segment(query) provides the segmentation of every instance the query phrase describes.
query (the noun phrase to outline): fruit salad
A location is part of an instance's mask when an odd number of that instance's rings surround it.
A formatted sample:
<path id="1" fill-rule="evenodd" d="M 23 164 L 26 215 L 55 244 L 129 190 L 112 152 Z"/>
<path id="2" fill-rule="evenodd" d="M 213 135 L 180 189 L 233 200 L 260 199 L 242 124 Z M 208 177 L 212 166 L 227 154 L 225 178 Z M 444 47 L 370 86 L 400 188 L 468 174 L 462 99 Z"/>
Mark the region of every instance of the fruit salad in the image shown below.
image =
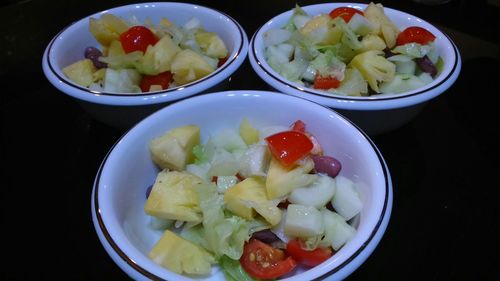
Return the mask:
<path id="1" fill-rule="evenodd" d="M 149 257 L 155 262 L 174 272 L 191 276 L 204 276 L 210 274 L 212 265 L 216 264 L 222 269 L 227 280 L 275 279 L 291 273 L 298 267 L 310 268 L 319 265 L 331 257 L 356 234 L 355 219 L 361 211 L 363 205 L 355 183 L 341 174 L 342 165 L 333 155 L 325 155 L 320 144 L 311 132 L 307 131 L 306 124 L 299 120 L 288 126 L 273 126 L 257 129 L 247 119 L 243 119 L 238 129 L 227 128 L 215 133 L 204 143 L 200 143 L 200 128 L 195 125 L 186 125 L 172 129 L 150 141 L 149 146 L 152 160 L 160 169 L 153 186 L 146 189 L 144 211 L 151 219 L 151 227 L 161 232 L 161 237 L 149 252 Z"/>
<path id="2" fill-rule="evenodd" d="M 82 59 L 67 66 L 63 69 L 63 73 L 74 83 L 98 92 L 127 93 L 135 93 L 157 91 L 179 86 L 195 81 L 212 73 L 227 60 L 228 50 L 222 39 L 216 33 L 204 30 L 202 24 L 197 18 L 193 18 L 181 26 L 176 25 L 166 18 L 162 18 L 158 24 L 154 24 L 150 21 L 141 23 L 136 19 L 125 20 L 108 13 L 102 15 L 98 18 L 89 18 L 89 30 L 101 46 L 92 46 L 82 47 Z"/>
<path id="3" fill-rule="evenodd" d="M 436 36 L 422 27 L 412 26 L 401 31 L 384 12 L 384 7 L 380 4 L 370 3 L 364 10 L 348 7 L 338 7 L 324 14 L 310 15 L 297 5 L 287 24 L 281 28 L 267 30 L 264 35 L 265 57 L 267 62 L 275 71 L 288 80 L 310 88 L 333 94 L 356 96 L 365 96 L 384 93 L 401 93 L 421 87 L 431 82 L 438 74 L 443 62 L 434 43 Z"/>

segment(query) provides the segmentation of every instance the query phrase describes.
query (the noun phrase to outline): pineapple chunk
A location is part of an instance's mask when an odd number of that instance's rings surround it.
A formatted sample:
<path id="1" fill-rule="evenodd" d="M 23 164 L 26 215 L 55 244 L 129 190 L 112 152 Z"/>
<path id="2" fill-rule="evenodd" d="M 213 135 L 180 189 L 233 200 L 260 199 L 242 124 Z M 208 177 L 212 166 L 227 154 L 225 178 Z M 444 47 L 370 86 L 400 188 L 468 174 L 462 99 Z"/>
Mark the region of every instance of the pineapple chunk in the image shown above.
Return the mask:
<path id="1" fill-rule="evenodd" d="M 378 85 L 378 82 L 384 82 L 391 81 L 394 77 L 396 68 L 395 64 L 387 60 L 383 55 L 382 51 L 371 50 L 357 55 L 350 61 L 349 67 L 357 68 L 363 76 L 368 83 L 371 88 L 378 93 L 380 92 Z"/>
<path id="2" fill-rule="evenodd" d="M 253 144 L 258 142 L 259 140 L 259 130 L 258 130 L 252 126 L 248 120 L 248 119 L 244 118 L 240 124 L 239 131 L 239 133 L 241 137 L 247 145 Z"/>
<path id="3" fill-rule="evenodd" d="M 112 40 L 114 41 L 111 41 L 109 46 L 107 49 L 107 56 L 120 56 L 125 55 L 125 51 L 124 51 L 120 41 L 116 40 Z"/>
<path id="4" fill-rule="evenodd" d="M 332 20 L 330 16 L 326 14 L 324 14 L 315 17 L 307 22 L 300 30 L 301 34 L 315 43 L 326 44 L 335 44 L 340 41 L 342 36 L 342 32 L 340 28 L 336 27 L 332 29 Z"/>
<path id="5" fill-rule="evenodd" d="M 304 159 L 303 164 L 292 167 L 285 167 L 279 163 L 279 161 L 272 157 L 267 174 L 266 185 L 267 195 L 269 199 L 275 199 L 287 195 L 296 188 L 307 186 L 316 180 L 317 175 L 312 174 L 308 174 L 314 167 L 314 163 L 312 159 L 308 158 Z"/>
<path id="6" fill-rule="evenodd" d="M 163 72 L 171 70 L 171 64 L 174 58 L 182 49 L 172 40 L 170 36 L 164 36 L 153 46 L 148 46 L 147 50 L 137 66 L 140 72 L 144 74 L 152 75 L 156 75 Z"/>
<path id="7" fill-rule="evenodd" d="M 198 145 L 200 142 L 200 127 L 193 125 L 189 125 L 181 127 L 175 128 L 169 131 L 161 137 L 155 138 L 151 141 L 149 146 L 152 156 L 154 162 L 161 167 L 180 171 L 185 169 L 186 165 L 190 163 L 194 160 L 194 156 L 192 152 L 194 146 Z"/>
<path id="8" fill-rule="evenodd" d="M 171 67 L 171 71 L 173 74 L 173 79 L 177 85 L 181 85 L 186 84 L 199 79 L 213 72 L 214 68 L 209 65 L 199 54 L 189 49 L 185 49 L 178 53 L 177 54 L 172 62 Z"/>
<path id="9" fill-rule="evenodd" d="M 367 18 L 373 26 L 372 33 L 381 36 L 384 40 L 388 48 L 393 48 L 396 43 L 396 39 L 400 31 L 394 24 L 385 14 L 382 5 L 378 4 L 370 3 L 367 7 L 364 12 L 365 18 Z"/>
<path id="10" fill-rule="evenodd" d="M 282 215 L 282 211 L 274 204 L 267 199 L 265 186 L 263 180 L 259 178 L 250 177 L 230 188 L 224 193 L 224 203 L 226 204 L 226 208 L 237 215 L 250 220 L 255 216 L 254 210 L 267 220 L 271 225 L 275 225 L 280 222 Z"/>
<path id="11" fill-rule="evenodd" d="M 146 202 L 144 209 L 147 214 L 164 219 L 176 220 L 192 222 L 201 222 L 201 210 L 199 206 L 199 201 L 195 190 L 194 189 L 195 185 L 201 184 L 202 180 L 196 176 L 186 172 L 169 171 L 165 169 L 158 174 L 150 194 Z"/>
<path id="12" fill-rule="evenodd" d="M 357 52 L 360 53 L 368 51 L 373 50 L 383 51 L 386 47 L 384 40 L 380 37 L 376 35 L 372 34 L 368 34 L 362 38 L 361 43 L 362 46 L 361 49 L 358 49 Z"/>
<path id="13" fill-rule="evenodd" d="M 356 68 L 347 68 L 345 71 L 345 75 L 339 86 L 336 90 L 351 96 L 368 96 L 368 86 L 366 81 L 359 70 Z"/>
<path id="14" fill-rule="evenodd" d="M 117 17 L 111 14 L 103 14 L 99 19 L 91 18 L 89 20 L 89 30 L 94 36 L 98 42 L 105 46 L 109 46 L 110 43 L 114 40 L 119 40 L 120 34 L 126 31 L 129 27 L 124 21 Z"/>
<path id="15" fill-rule="evenodd" d="M 168 230 L 166 230 L 163 235 L 150 251 L 149 256 L 154 262 L 174 272 L 181 274 L 183 273 L 201 275 L 211 273 L 211 264 L 215 264 L 215 260 L 212 255 L 202 248 Z"/>
<path id="16" fill-rule="evenodd" d="M 207 32 L 199 29 L 195 35 L 196 40 L 200 47 L 203 52 L 207 55 L 211 57 L 220 58 L 225 58 L 228 54 L 228 50 L 222 39 L 214 32 Z"/>
<path id="17" fill-rule="evenodd" d="M 93 74 L 97 71 L 93 63 L 90 59 L 83 59 L 72 64 L 64 68 L 63 69 L 63 73 L 72 81 L 82 86 L 87 87 L 94 82 L 94 76 Z"/>

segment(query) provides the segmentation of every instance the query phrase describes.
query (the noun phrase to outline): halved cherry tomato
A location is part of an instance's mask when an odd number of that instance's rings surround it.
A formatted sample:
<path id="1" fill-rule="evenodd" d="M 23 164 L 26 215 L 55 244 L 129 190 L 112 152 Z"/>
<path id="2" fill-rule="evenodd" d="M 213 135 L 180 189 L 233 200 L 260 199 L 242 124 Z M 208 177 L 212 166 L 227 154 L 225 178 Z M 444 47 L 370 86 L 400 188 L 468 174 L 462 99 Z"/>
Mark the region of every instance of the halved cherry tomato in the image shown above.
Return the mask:
<path id="1" fill-rule="evenodd" d="M 364 13 L 361 11 L 354 8 L 348 7 L 340 7 L 332 10 L 329 15 L 330 15 L 331 18 L 342 17 L 346 23 L 350 21 L 350 20 L 353 16 L 356 13 L 364 16 Z"/>
<path id="2" fill-rule="evenodd" d="M 407 28 L 400 33 L 399 34 L 396 40 L 396 45 L 402 45 L 413 42 L 418 43 L 424 45 L 430 42 L 435 40 L 436 37 L 430 32 L 423 28 L 416 26 L 412 26 Z"/>
<path id="3" fill-rule="evenodd" d="M 304 133 L 305 131 L 306 126 L 304 122 L 300 120 L 295 121 L 292 125 L 291 128 L 294 131 L 298 131 Z"/>
<path id="4" fill-rule="evenodd" d="M 167 89 L 172 79 L 172 74 L 170 71 L 168 71 L 155 75 L 144 75 L 141 81 L 140 86 L 141 90 L 144 92 L 149 92 L 151 85 L 160 85 L 163 89 Z"/>
<path id="5" fill-rule="evenodd" d="M 293 258 L 285 256 L 284 251 L 273 247 L 256 239 L 251 239 L 245 244 L 243 253 L 240 259 L 240 262 L 245 271 L 253 277 L 261 279 L 270 279 L 277 278 L 293 270 L 297 264 Z"/>
<path id="6" fill-rule="evenodd" d="M 266 140 L 273 156 L 280 161 L 281 165 L 288 166 L 310 153 L 313 148 L 313 144 L 307 135 L 301 132 L 297 131 L 283 131 L 267 137 Z"/>
<path id="7" fill-rule="evenodd" d="M 318 75 L 316 75 L 313 85 L 313 88 L 318 89 L 325 89 L 338 88 L 340 84 L 340 81 L 335 77 L 333 77 L 329 76 L 325 77 Z"/>
<path id="8" fill-rule="evenodd" d="M 293 239 L 288 242 L 286 250 L 289 255 L 291 256 L 299 263 L 309 267 L 313 267 L 320 264 L 325 261 L 333 255 L 333 252 L 331 248 L 317 248 L 311 251 L 304 249 L 302 245 L 303 242 L 297 239 Z"/>
<path id="9" fill-rule="evenodd" d="M 144 26 L 134 26 L 123 32 L 120 36 L 120 41 L 123 49 L 125 53 L 129 53 L 135 51 L 140 51 L 145 52 L 149 45 L 155 45 L 158 40 L 151 30 Z"/>

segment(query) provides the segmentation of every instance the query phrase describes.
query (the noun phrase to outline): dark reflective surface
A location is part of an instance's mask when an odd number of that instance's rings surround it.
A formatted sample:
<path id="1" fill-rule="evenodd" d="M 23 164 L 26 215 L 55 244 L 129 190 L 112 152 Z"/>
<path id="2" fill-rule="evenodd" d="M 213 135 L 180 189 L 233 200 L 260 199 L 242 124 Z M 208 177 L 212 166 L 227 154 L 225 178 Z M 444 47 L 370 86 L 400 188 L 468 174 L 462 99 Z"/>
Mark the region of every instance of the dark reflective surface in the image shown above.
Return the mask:
<path id="1" fill-rule="evenodd" d="M 416 119 L 398 130 L 373 138 L 389 165 L 394 183 L 394 203 L 391 220 L 383 239 L 370 257 L 348 280 L 500 280 L 499 261 L 499 173 L 499 106 L 498 91 L 500 56 L 498 22 L 500 11 L 493 1 L 452 1 L 439 6 L 426 6 L 409 1 L 381 1 L 385 6 L 403 10 L 434 23 L 451 37 L 460 49 L 463 61 L 462 72 L 456 83 L 445 93 L 430 102 Z M 2 22 L 0 52 L 2 131 L 2 214 L 1 227 L 3 234 L 1 280 L 126 280 L 127 276 L 111 260 L 99 242 L 91 221 L 90 196 L 95 174 L 102 159 L 113 144 L 124 132 L 94 121 L 72 100 L 59 92 L 46 81 L 41 69 L 41 59 L 44 48 L 54 35 L 71 22 L 103 9 L 134 2 L 128 1 L 38 1 L 3 1 L 0 11 Z M 293 7 L 294 1 L 193 1 L 225 12 L 240 22 L 250 37 L 259 25 L 273 16 Z M 231 79 L 230 89 L 269 89 L 254 73 L 246 61 Z M 298 1 L 302 5 L 321 1 Z"/>

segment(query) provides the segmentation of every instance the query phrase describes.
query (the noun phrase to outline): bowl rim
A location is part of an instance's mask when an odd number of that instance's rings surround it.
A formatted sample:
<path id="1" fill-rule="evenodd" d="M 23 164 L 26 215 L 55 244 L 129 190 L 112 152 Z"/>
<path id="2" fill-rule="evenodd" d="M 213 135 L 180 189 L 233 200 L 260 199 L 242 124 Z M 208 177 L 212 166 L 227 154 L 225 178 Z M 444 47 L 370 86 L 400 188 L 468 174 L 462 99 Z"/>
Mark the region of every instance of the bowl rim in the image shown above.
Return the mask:
<path id="1" fill-rule="evenodd" d="M 113 105 L 143 105 L 174 101 L 180 99 L 194 95 L 216 85 L 225 79 L 238 69 L 244 61 L 248 52 L 248 37 L 242 26 L 233 18 L 227 14 L 217 9 L 202 5 L 179 2 L 141 2 L 143 3 L 130 4 L 118 6 L 96 12 L 72 22 L 66 26 L 54 36 L 46 47 L 44 53 L 42 60 L 42 64 L 44 72 L 49 81 L 57 88 L 64 93 L 81 100 L 95 103 Z M 147 5 L 164 6 L 177 5 L 187 7 L 195 7 L 204 9 L 208 11 L 214 12 L 228 19 L 237 30 L 239 37 L 238 44 L 234 49 L 231 55 L 224 64 L 206 76 L 186 84 L 163 90 L 143 93 L 120 93 L 92 90 L 72 82 L 67 78 L 61 75 L 57 72 L 52 59 L 53 47 L 61 35 L 62 35 L 70 28 L 93 16 L 97 16 L 104 13 L 111 13 L 116 10 L 133 8 L 139 6 L 149 6 Z M 191 90 L 192 86 L 199 87 L 198 91 L 195 89 Z M 177 91 L 186 91 L 182 95 Z M 64 90 L 65 87 L 70 90 Z"/>
<path id="2" fill-rule="evenodd" d="M 274 16 L 259 27 L 254 33 L 251 38 L 248 56 L 254 71 L 267 83 L 271 86 L 283 92 L 302 97 L 310 98 L 319 103 L 341 109 L 368 110 L 379 110 L 397 108 L 409 106 L 429 100 L 445 91 L 448 87 L 452 85 L 457 78 L 461 68 L 461 58 L 460 53 L 456 45 L 451 38 L 437 27 L 429 22 L 418 17 L 400 10 L 384 6 L 384 10 L 388 10 L 393 13 L 397 13 L 434 28 L 441 34 L 446 46 L 453 51 L 452 56 L 453 60 L 448 72 L 441 73 L 441 77 L 435 85 L 427 84 L 420 88 L 412 90 L 408 93 L 404 93 L 370 96 L 354 96 L 331 94 L 312 89 L 290 81 L 286 79 L 277 73 L 268 66 L 266 61 L 264 64 L 259 58 L 257 51 L 256 40 L 257 36 L 262 36 L 262 31 L 265 26 L 271 24 L 276 18 L 281 17 L 288 13 L 291 13 L 292 9 L 290 9 Z M 365 7 L 369 4 L 346 2 L 340 3 L 325 3 L 300 6 L 304 9 L 324 8 L 328 7 L 331 8 L 345 6 Z"/>
<path id="3" fill-rule="evenodd" d="M 345 122 L 353 126 L 369 144 L 377 159 L 383 176 L 384 188 L 384 201 L 382 205 L 381 213 L 366 239 L 346 260 L 334 268 L 319 276 L 314 277 L 314 279 L 323 279 L 328 278 L 340 271 L 345 270 L 352 272 L 366 259 L 368 254 L 363 254 L 364 251 L 371 252 L 378 243 L 386 228 L 392 211 L 392 181 L 388 167 L 383 156 L 376 145 L 364 131 L 351 121 L 332 109 L 305 99 L 292 96 L 277 92 L 256 90 L 234 90 L 230 91 L 215 92 L 208 95 L 196 96 L 187 100 L 197 99 L 209 99 L 211 95 L 226 96 L 247 96 L 250 94 L 277 94 L 288 98 L 299 99 L 316 105 L 324 108 L 338 116 Z M 113 255 L 116 255 L 138 274 L 153 280 L 167 280 L 162 277 L 156 275 L 137 263 L 125 253 L 111 235 L 103 220 L 101 208 L 99 204 L 99 189 L 105 164 L 115 149 L 129 133 L 132 130 L 144 122 L 140 122 L 126 132 L 113 144 L 102 161 L 94 181 L 92 195 L 92 213 L 94 225 L 98 233 L 102 233 L 104 240 L 110 248 L 105 247 L 108 252 L 112 250 Z M 353 265 L 350 263 L 357 259 L 361 259 L 358 264 Z M 180 103 L 185 104 L 186 100 L 182 100 L 174 104 Z M 292 278 L 297 276 L 295 274 Z"/>

